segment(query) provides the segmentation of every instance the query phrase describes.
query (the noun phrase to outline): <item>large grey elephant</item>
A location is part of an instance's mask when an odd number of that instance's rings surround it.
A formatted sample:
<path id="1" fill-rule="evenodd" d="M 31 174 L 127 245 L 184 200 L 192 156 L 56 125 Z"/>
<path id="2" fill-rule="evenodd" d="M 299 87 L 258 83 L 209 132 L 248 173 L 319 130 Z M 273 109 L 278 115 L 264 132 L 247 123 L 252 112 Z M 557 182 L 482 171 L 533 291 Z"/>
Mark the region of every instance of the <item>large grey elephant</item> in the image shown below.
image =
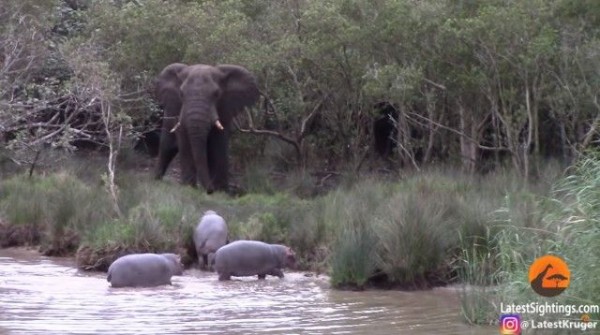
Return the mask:
<path id="1" fill-rule="evenodd" d="M 155 171 L 155 179 L 162 179 L 172 159 L 179 153 L 181 166 L 181 183 L 193 186 L 200 182 L 207 192 L 211 193 L 215 190 L 228 190 L 228 140 L 234 116 L 247 107 L 255 104 L 259 97 L 259 92 L 255 76 L 245 68 L 235 65 L 219 65 L 213 66 L 200 64 L 192 65 L 173 63 L 164 68 L 155 80 L 156 98 L 164 111 L 164 115 L 159 146 L 159 156 Z"/>

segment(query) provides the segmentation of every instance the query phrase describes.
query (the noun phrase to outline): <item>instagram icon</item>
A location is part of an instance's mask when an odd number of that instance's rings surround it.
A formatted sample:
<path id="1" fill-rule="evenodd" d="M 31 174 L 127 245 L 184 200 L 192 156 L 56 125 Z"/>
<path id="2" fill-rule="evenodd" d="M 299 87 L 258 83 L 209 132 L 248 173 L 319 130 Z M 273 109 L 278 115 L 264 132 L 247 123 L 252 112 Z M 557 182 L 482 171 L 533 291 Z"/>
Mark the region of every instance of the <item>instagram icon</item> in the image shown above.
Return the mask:
<path id="1" fill-rule="evenodd" d="M 520 335 L 521 331 L 520 318 L 518 314 L 503 314 L 500 318 L 500 334 L 505 335 Z"/>

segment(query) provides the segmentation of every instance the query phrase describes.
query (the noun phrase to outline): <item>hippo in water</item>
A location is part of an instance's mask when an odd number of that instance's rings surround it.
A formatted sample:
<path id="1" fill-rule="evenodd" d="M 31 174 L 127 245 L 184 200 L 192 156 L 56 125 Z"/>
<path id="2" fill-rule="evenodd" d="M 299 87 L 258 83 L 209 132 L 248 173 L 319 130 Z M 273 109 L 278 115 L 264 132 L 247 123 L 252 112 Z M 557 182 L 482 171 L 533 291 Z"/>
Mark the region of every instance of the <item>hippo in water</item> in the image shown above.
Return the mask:
<path id="1" fill-rule="evenodd" d="M 144 253 L 140 254 L 131 254 L 120 257 L 111 264 L 108 270 L 107 281 L 110 281 L 112 287 L 147 287 L 171 284 L 171 277 L 174 275 L 181 275 L 183 272 L 183 267 L 180 261 L 180 256 L 172 253 L 157 254 L 151 253 Z"/>
<path id="2" fill-rule="evenodd" d="M 212 271 L 212 266 L 214 254 L 219 248 L 228 243 L 228 228 L 225 220 L 214 211 L 208 210 L 203 215 L 194 231 L 193 239 L 199 262 L 201 268 L 207 268 Z"/>
<path id="3" fill-rule="evenodd" d="M 219 280 L 229 280 L 231 276 L 252 276 L 257 275 L 259 279 L 265 279 L 267 274 L 281 278 L 285 277 L 282 268 L 295 266 L 295 253 L 287 246 L 276 244 L 268 244 L 260 241 L 242 240 L 238 240 L 224 246 L 217 250 L 214 260 L 215 264 L 215 268 L 219 275 Z"/>

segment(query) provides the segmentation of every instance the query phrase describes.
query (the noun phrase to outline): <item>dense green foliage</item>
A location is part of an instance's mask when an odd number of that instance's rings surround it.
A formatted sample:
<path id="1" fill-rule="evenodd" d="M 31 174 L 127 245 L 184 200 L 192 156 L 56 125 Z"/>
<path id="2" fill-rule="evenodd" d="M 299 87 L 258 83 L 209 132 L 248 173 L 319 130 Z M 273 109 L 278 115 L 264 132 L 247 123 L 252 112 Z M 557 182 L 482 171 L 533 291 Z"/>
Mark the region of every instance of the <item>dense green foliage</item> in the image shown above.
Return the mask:
<path id="1" fill-rule="evenodd" d="M 251 111 L 254 128 L 277 132 L 286 144 L 253 137 L 249 146 L 248 135 L 237 137 L 233 158 L 245 165 L 261 160 L 279 168 L 300 162 L 316 167 L 343 168 L 357 164 L 372 141 L 371 124 L 374 102 L 386 100 L 400 107 L 397 162 L 414 167 L 441 160 L 461 164 L 469 171 L 494 167 L 506 160 L 525 176 L 536 175 L 540 156 L 569 157 L 598 140 L 600 106 L 598 98 L 600 84 L 599 35 L 600 8 L 595 1 L 550 0 L 516 1 L 477 1 L 449 0 L 441 1 L 299 0 L 265 1 L 256 0 L 182 1 L 143 0 L 137 1 L 53 1 L 24 1 L 19 5 L 4 6 L 0 14 L 8 24 L 1 29 L 3 59 L 17 59 L 2 68 L 2 121 L 9 123 L 3 132 L 19 144 L 84 138 L 85 133 L 103 143 L 103 133 L 92 127 L 77 132 L 82 123 L 48 136 L 57 127 L 43 127 L 30 111 L 47 106 L 52 97 L 71 93 L 78 97 L 80 110 L 100 96 L 118 112 L 130 117 L 118 119 L 126 124 L 130 135 L 152 122 L 157 115 L 145 93 L 153 76 L 170 62 L 243 64 L 257 74 L 265 101 Z M 23 122 L 36 122 L 34 138 L 47 136 L 41 141 L 22 139 Z M 22 54 L 11 54 L 13 44 L 25 47 Z M 242 128 L 248 128 L 248 119 L 242 121 Z"/>

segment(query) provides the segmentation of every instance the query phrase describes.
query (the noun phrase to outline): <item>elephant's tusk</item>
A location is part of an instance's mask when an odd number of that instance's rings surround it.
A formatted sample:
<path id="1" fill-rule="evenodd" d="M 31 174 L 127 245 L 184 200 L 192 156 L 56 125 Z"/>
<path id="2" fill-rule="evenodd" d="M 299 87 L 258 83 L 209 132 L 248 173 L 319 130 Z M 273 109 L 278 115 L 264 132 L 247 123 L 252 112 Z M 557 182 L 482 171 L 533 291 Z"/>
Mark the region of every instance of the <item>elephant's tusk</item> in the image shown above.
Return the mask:
<path id="1" fill-rule="evenodd" d="M 176 125 L 170 130 L 170 134 L 171 133 L 175 132 L 180 125 L 181 123 L 179 120 Z"/>
<path id="2" fill-rule="evenodd" d="M 224 128 L 218 119 L 217 121 L 216 119 L 215 125 L 219 130 L 223 130 Z"/>

